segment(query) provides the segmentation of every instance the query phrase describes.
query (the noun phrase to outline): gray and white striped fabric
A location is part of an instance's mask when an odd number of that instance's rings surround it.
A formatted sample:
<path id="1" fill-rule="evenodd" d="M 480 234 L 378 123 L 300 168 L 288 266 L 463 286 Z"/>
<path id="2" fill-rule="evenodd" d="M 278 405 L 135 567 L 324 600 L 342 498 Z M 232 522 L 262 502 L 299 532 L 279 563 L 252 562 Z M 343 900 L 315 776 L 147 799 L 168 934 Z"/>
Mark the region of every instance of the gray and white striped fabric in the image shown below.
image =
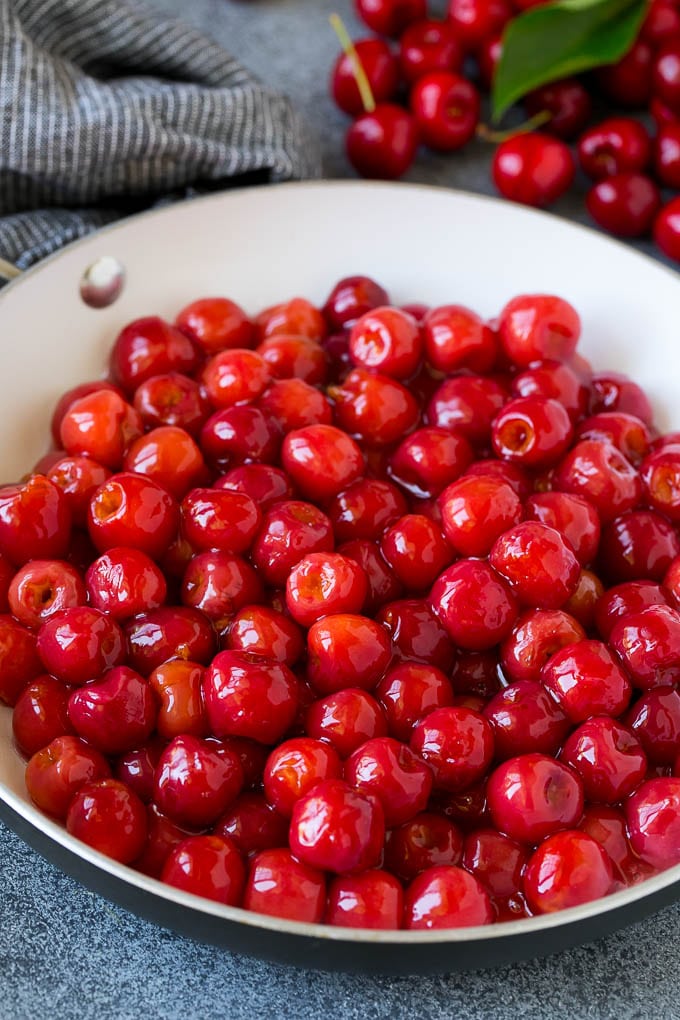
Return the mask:
<path id="1" fill-rule="evenodd" d="M 129 0 L 0 0 L 0 256 L 24 268 L 69 242 L 114 219 L 155 203 L 236 182 L 279 181 L 320 175 L 319 150 L 286 97 L 264 86 L 218 45 L 182 23 L 162 18 Z"/>

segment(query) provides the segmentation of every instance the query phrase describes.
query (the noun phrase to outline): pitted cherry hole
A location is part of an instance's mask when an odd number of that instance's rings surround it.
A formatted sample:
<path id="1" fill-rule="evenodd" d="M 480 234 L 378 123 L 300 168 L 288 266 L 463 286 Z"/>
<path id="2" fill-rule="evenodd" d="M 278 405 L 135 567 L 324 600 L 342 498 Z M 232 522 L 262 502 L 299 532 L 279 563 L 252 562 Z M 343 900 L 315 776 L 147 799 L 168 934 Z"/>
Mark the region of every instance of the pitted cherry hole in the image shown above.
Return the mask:
<path id="1" fill-rule="evenodd" d="M 119 296 L 122 291 L 125 281 L 125 270 L 121 263 L 113 256 L 105 255 L 94 261 L 84 272 L 80 281 L 80 295 L 85 304 L 93 308 L 103 308 L 112 304 Z"/>

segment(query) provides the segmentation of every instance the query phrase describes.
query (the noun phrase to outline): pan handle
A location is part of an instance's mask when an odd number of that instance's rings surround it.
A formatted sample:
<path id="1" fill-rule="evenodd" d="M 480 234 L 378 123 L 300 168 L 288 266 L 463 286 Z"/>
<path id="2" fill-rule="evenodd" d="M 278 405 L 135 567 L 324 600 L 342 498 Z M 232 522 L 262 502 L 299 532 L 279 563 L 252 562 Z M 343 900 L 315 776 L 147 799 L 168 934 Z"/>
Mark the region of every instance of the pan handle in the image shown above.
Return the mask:
<path id="1" fill-rule="evenodd" d="M 0 258 L 0 283 L 4 282 L 8 282 L 21 274 L 21 270 L 12 263 L 4 259 Z"/>

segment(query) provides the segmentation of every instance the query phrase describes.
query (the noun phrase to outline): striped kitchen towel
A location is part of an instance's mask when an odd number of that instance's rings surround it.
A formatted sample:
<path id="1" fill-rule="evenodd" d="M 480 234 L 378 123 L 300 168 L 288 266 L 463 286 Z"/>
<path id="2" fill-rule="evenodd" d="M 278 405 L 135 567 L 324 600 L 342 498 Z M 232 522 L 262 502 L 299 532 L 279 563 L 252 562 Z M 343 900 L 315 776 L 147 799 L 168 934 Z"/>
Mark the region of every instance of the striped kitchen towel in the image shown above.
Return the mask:
<path id="1" fill-rule="evenodd" d="M 218 45 L 182 23 L 160 17 L 131 0 L 0 0 L 0 256 L 23 268 L 103 224 L 158 202 L 235 183 L 286 180 L 320 175 L 318 148 L 287 98 L 262 84 Z"/>

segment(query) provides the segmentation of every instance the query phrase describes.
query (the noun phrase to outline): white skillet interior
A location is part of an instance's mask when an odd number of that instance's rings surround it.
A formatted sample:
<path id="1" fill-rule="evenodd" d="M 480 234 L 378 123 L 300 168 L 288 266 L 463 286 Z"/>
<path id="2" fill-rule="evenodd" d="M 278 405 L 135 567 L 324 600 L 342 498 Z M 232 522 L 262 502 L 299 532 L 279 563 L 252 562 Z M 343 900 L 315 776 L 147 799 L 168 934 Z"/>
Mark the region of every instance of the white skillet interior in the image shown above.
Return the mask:
<path id="1" fill-rule="evenodd" d="M 640 382 L 653 400 L 662 428 L 680 428 L 680 276 L 621 244 L 556 218 L 499 201 L 441 189 L 403 185 L 327 182 L 230 191 L 170 207 L 117 224 L 46 261 L 0 292 L 0 341 L 4 359 L 0 382 L 0 481 L 18 479 L 47 448 L 49 419 L 54 402 L 66 388 L 105 373 L 108 349 L 119 328 L 128 320 L 148 313 L 172 317 L 186 303 L 201 296 L 229 295 L 250 312 L 297 294 L 321 302 L 339 277 L 364 272 L 385 285 L 394 301 L 457 302 L 492 317 L 510 297 L 521 292 L 553 292 L 572 300 L 584 320 L 581 350 L 597 368 L 627 372 Z M 126 870 L 75 842 L 29 804 L 23 784 L 23 765 L 11 744 L 11 711 L 0 709 L 0 796 L 36 826 L 109 871 L 179 903 L 197 901 Z M 94 311 L 80 301 L 78 286 L 83 270 L 103 254 L 117 257 L 126 269 L 126 284 L 119 299 L 109 308 Z M 263 919 L 202 901 L 207 912 L 293 932 L 308 930 L 310 926 Z M 482 931 L 470 929 L 457 933 L 351 933 L 361 940 L 471 938 Z M 562 915 L 565 922 L 644 895 L 644 886 Z M 665 886 L 680 877 L 680 866 L 648 883 L 649 888 Z M 484 930 L 487 937 L 499 937 L 515 930 L 517 922 Z M 549 926 L 561 923 L 559 914 L 527 923 Z M 347 938 L 346 932 L 326 930 L 327 938 Z"/>

